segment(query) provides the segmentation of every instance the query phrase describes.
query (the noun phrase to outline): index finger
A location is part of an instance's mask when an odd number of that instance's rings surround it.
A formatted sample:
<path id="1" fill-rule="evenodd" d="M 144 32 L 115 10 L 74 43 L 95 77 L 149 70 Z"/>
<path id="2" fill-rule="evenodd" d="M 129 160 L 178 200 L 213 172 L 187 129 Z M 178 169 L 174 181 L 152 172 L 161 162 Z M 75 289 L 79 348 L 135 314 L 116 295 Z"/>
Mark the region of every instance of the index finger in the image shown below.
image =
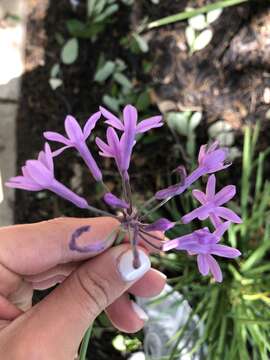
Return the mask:
<path id="1" fill-rule="evenodd" d="M 24 275 L 36 274 L 47 270 L 59 264 L 67 263 L 73 261 L 80 261 L 97 254 L 89 253 L 81 253 L 70 250 L 69 244 L 72 234 L 79 228 L 83 226 L 90 226 L 90 231 L 82 234 L 79 241 L 81 245 L 94 244 L 106 240 L 108 236 L 112 235 L 107 247 L 111 245 L 115 238 L 120 223 L 112 217 L 99 217 L 97 218 L 59 218 L 47 221 L 31 224 L 6 227 L 0 229 L 0 263 L 14 272 Z"/>

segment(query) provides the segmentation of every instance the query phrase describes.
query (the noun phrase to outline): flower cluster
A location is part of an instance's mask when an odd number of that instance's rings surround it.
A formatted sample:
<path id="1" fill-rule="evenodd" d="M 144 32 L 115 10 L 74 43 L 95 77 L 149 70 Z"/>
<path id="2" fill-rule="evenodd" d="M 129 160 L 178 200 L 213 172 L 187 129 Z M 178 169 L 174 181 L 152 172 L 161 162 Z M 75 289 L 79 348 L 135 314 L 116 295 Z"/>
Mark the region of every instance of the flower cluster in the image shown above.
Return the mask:
<path id="1" fill-rule="evenodd" d="M 6 184 L 7 186 L 32 191 L 37 191 L 46 189 L 51 191 L 81 208 L 87 209 L 97 214 L 113 216 L 118 219 L 120 228 L 128 233 L 134 256 L 134 267 L 140 267 L 137 247 L 140 241 L 160 251 L 167 251 L 173 249 L 187 251 L 189 255 L 197 255 L 198 269 L 203 276 L 211 272 L 217 282 L 222 281 L 222 274 L 219 266 L 213 255 L 229 258 L 236 258 L 241 254 L 238 250 L 219 243 L 223 235 L 232 223 L 241 223 L 241 217 L 223 205 L 233 198 L 236 192 L 235 186 L 228 185 L 216 193 L 216 180 L 215 173 L 226 168 L 231 165 L 227 162 L 228 151 L 216 142 L 210 146 L 204 145 L 200 148 L 197 168 L 188 175 L 184 167 L 180 166 L 175 170 L 182 177 L 180 182 L 157 192 L 154 197 L 139 208 L 133 204 L 129 172 L 129 168 L 133 149 L 136 143 L 136 136 L 163 125 L 162 116 L 155 116 L 138 122 L 138 114 L 136 108 L 128 104 L 123 111 L 123 117 L 119 118 L 106 109 L 102 107 L 87 120 L 83 129 L 72 115 L 65 118 L 65 128 L 66 136 L 52 131 L 44 132 L 45 140 L 64 145 L 53 151 L 47 142 L 43 151 L 40 152 L 37 160 L 28 160 L 22 168 L 22 175 L 10 179 Z M 98 209 L 88 204 L 87 200 L 72 191 L 55 178 L 53 160 L 68 148 L 75 148 L 87 166 L 94 179 L 104 186 L 103 200 L 110 207 L 117 210 L 118 215 Z M 200 203 L 199 207 L 184 216 L 175 223 L 163 217 L 151 224 L 147 222 L 148 215 L 163 205 L 173 197 L 181 194 L 200 178 L 205 175 L 209 175 L 205 193 L 199 190 L 193 190 L 192 195 Z M 96 137 L 95 141 L 101 156 L 114 159 L 117 168 L 122 182 L 122 193 L 120 197 L 109 192 L 103 181 L 102 173 L 87 144 L 88 139 L 100 118 L 104 118 L 107 126 L 106 141 Z M 188 223 L 195 219 L 204 220 L 209 218 L 214 228 L 213 233 L 206 227 L 189 234 L 167 241 L 160 235 L 177 225 Z M 70 249 L 81 252 L 89 252 L 103 249 L 106 245 L 106 240 L 94 245 L 79 246 L 77 240 L 81 234 L 90 230 L 87 225 L 76 230 L 71 236 Z"/>

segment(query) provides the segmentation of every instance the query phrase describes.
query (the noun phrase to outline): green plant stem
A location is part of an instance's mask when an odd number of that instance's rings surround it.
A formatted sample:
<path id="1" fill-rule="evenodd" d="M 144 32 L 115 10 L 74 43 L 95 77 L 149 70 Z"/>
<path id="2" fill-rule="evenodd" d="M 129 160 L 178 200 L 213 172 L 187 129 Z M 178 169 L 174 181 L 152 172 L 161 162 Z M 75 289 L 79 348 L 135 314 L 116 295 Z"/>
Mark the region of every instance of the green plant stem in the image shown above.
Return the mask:
<path id="1" fill-rule="evenodd" d="M 158 20 L 152 22 L 147 25 L 146 28 L 148 30 L 158 27 L 162 26 L 187 19 L 203 13 L 205 13 L 216 9 L 229 7 L 234 6 L 248 1 L 250 0 L 225 0 L 223 1 L 219 1 L 215 3 L 204 6 L 197 9 L 185 11 L 180 13 L 165 17 Z"/>
<path id="2" fill-rule="evenodd" d="M 89 342 L 91 335 L 93 326 L 90 326 L 86 332 L 83 339 L 81 344 L 79 356 L 79 360 L 86 360 L 87 351 L 89 343 Z"/>

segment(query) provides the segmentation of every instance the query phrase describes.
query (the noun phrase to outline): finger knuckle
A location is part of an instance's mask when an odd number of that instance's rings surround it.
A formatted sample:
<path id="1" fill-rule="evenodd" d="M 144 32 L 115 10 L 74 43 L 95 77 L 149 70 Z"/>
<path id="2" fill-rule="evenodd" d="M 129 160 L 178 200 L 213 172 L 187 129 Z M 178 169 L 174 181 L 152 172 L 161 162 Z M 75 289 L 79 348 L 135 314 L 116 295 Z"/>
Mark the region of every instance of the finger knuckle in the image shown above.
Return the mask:
<path id="1" fill-rule="evenodd" d="M 110 284 L 108 280 L 104 278 L 99 274 L 94 271 L 85 269 L 79 269 L 76 273 L 77 280 L 80 288 L 83 295 L 81 298 L 83 306 L 88 313 L 92 313 L 93 315 L 97 315 L 106 308 L 109 304 Z"/>

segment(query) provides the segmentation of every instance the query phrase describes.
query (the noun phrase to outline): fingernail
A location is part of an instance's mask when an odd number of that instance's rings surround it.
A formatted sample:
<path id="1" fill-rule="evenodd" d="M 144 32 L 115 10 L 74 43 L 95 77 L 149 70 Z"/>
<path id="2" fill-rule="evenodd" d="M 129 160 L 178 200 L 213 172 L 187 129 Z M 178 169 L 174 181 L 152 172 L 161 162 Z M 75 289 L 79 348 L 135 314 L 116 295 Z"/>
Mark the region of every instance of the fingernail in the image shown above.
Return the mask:
<path id="1" fill-rule="evenodd" d="M 141 320 L 146 322 L 147 320 L 148 322 L 149 318 L 147 314 L 145 312 L 136 302 L 132 301 L 131 300 L 131 304 L 134 311 Z"/>
<path id="2" fill-rule="evenodd" d="M 151 268 L 151 264 L 149 259 L 147 255 L 141 250 L 139 248 L 138 252 L 140 261 L 140 267 L 138 268 L 134 268 L 133 265 L 133 254 L 132 250 L 129 250 L 122 255 L 119 261 L 118 265 L 118 269 L 120 273 L 122 278 L 125 282 L 129 282 L 134 281 L 140 278 Z"/>

